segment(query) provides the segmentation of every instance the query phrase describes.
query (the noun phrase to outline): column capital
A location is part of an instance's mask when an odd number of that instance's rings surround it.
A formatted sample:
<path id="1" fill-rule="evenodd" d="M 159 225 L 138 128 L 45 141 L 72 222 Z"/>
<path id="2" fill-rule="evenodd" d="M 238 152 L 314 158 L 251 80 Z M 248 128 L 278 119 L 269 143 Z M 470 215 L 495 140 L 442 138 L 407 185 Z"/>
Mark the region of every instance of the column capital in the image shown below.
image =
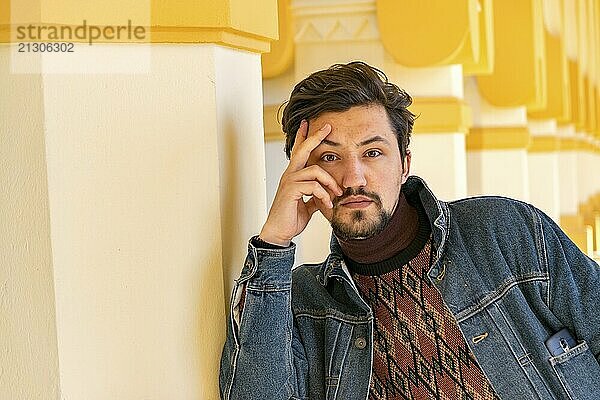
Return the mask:
<path id="1" fill-rule="evenodd" d="M 134 25 L 144 27 L 148 34 L 143 43 L 213 43 L 260 53 L 269 51 L 271 41 L 278 38 L 277 11 L 277 0 L 258 0 L 251 2 L 243 0 L 154 0 L 125 4 L 117 0 L 108 0 L 101 3 L 90 1 L 66 0 L 59 3 L 40 0 L 33 0 L 26 5 L 16 0 L 6 0 L 0 7 L 0 43 L 15 42 L 17 27 L 24 25 L 36 25 L 43 26 L 46 32 L 52 27 L 59 28 L 64 26 L 75 27 L 82 25 L 83 21 L 102 28 L 110 26 L 120 26 L 130 20 Z M 110 42 L 139 43 L 140 40 L 128 40 L 98 39 L 97 43 Z M 52 36 L 35 41 L 52 41 Z M 73 42 L 86 40 L 72 39 Z"/>
<path id="2" fill-rule="evenodd" d="M 491 23 L 491 1 L 463 0 L 451 2 L 437 1 L 413 1 L 377 0 L 377 18 L 381 32 L 381 41 L 397 63 L 409 67 L 420 67 L 466 63 L 469 71 L 476 72 L 480 69 L 479 63 L 483 49 L 486 63 L 490 60 L 487 51 L 492 39 L 485 27 Z M 481 49 L 481 38 L 487 41 Z M 402 23 L 398 23 L 398 18 L 402 18 Z"/>
<path id="3" fill-rule="evenodd" d="M 379 30 L 375 14 L 376 6 L 374 0 L 315 1 L 311 0 L 294 0 L 292 4 L 292 10 L 295 28 L 294 40 L 296 44 L 327 42 L 341 42 L 379 39 Z"/>

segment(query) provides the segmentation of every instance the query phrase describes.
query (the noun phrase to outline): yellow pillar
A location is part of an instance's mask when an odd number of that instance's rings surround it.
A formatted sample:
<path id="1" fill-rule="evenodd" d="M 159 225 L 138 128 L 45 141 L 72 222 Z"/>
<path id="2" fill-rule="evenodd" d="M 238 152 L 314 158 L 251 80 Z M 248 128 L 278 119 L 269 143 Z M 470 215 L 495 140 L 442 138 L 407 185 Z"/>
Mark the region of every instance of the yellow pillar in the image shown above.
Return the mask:
<path id="1" fill-rule="evenodd" d="M 266 216 L 262 103 L 261 52 L 269 50 L 269 42 L 277 36 L 276 0 L 255 1 L 169 1 L 129 5 L 117 1 L 42 3 L 28 21 L 46 26 L 77 26 L 84 22 L 106 26 L 127 24 L 127 15 L 148 32 L 147 43 L 74 43 L 79 52 L 62 64 L 29 75 L 9 74 L 12 45 L 0 46 L 1 87 L 14 106 L 0 109 L 0 131 L 15 143 L 1 150 L 15 153 L 5 161 L 13 187 L 1 207 L 6 216 L 31 215 L 31 207 L 38 204 L 40 212 L 14 232 L 19 246 L 11 245 L 12 238 L 2 238 L 2 248 L 10 248 L 11 274 L 8 302 L 0 302 L 10 316 L 9 352 L 0 355 L 0 362 L 11 385 L 0 385 L 0 397 L 38 399 L 61 396 L 76 399 L 140 399 L 145 398 L 218 399 L 218 374 L 230 285 L 241 269 L 249 236 L 258 232 Z M 72 70 L 87 71 L 89 55 L 105 70 L 101 73 L 69 74 Z M 149 61 L 144 71 L 111 69 L 118 60 L 126 67 Z M 26 19 L 20 19 L 2 31 L 9 31 Z M 35 287 L 16 290 L 24 281 Z"/>

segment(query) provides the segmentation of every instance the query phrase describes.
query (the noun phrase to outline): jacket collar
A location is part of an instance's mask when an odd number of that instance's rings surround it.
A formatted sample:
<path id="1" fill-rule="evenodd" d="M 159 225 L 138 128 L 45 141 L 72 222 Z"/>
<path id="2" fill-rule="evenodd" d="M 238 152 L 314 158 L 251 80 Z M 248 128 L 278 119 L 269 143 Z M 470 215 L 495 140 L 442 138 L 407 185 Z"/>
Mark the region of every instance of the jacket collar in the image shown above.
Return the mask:
<path id="1" fill-rule="evenodd" d="M 429 273 L 430 276 L 438 276 L 440 272 L 440 268 L 438 261 L 443 253 L 447 239 L 449 228 L 449 210 L 446 202 L 438 200 L 422 178 L 415 176 L 409 176 L 407 180 L 402 186 L 401 191 L 408 197 L 414 196 L 415 192 L 418 195 L 431 224 L 433 243 L 436 253 L 434 259 L 432 268 Z M 330 254 L 322 265 L 322 269 L 319 280 L 326 287 L 329 278 L 335 276 L 339 277 L 346 280 L 352 285 L 354 285 L 343 258 L 343 253 L 338 241 L 333 232 L 330 241 Z"/>

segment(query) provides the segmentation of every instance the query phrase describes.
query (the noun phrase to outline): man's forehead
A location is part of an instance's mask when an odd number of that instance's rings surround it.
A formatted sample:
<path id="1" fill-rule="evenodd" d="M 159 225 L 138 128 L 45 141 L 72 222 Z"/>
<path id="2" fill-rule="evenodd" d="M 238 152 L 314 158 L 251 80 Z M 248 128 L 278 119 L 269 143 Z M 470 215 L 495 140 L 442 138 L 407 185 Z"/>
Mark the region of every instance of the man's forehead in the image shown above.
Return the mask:
<path id="1" fill-rule="evenodd" d="M 365 137 L 360 140 L 339 141 L 340 142 L 330 139 L 325 138 L 321 141 L 321 145 L 336 147 L 340 147 L 346 145 L 353 145 L 357 147 L 367 146 L 376 143 L 383 145 L 394 146 L 390 139 L 382 135 L 362 135 Z"/>
<path id="2" fill-rule="evenodd" d="M 349 124 L 357 124 L 370 122 L 370 123 L 383 121 L 387 122 L 388 118 L 387 113 L 384 107 L 378 104 L 371 104 L 369 105 L 354 106 L 344 111 L 330 111 L 324 112 L 313 118 L 310 120 L 317 122 L 328 120 L 335 120 L 348 123 Z"/>
<path id="3" fill-rule="evenodd" d="M 386 112 L 384 108 L 380 106 L 357 106 L 343 112 L 329 112 L 321 114 L 316 118 L 309 121 L 309 132 L 315 132 L 320 129 L 328 122 L 332 127 L 332 131 L 327 138 L 334 141 L 353 139 L 359 140 L 365 136 L 379 135 L 384 137 L 394 135 Z"/>

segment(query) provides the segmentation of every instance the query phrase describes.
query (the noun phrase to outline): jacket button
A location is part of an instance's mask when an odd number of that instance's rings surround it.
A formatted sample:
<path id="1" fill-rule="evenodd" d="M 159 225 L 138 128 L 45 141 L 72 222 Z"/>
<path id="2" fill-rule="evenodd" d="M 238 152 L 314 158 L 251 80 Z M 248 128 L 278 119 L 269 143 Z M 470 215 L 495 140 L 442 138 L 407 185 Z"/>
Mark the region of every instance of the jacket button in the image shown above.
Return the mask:
<path id="1" fill-rule="evenodd" d="M 359 349 L 363 349 L 365 348 L 367 344 L 365 338 L 361 337 L 360 337 L 356 339 L 354 345 L 355 343 L 355 347 Z"/>

